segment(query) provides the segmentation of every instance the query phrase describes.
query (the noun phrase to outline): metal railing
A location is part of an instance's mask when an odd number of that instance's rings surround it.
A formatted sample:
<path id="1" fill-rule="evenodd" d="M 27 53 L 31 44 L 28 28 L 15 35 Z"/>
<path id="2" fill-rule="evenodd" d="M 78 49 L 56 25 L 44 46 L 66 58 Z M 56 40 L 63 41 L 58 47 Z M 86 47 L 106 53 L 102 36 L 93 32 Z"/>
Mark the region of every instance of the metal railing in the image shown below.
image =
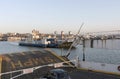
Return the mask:
<path id="1" fill-rule="evenodd" d="M 21 76 L 25 74 L 33 73 L 35 69 L 36 70 L 44 67 L 52 66 L 56 68 L 59 67 L 70 67 L 69 63 L 68 66 L 62 64 L 65 63 L 76 62 L 76 60 L 71 60 L 69 61 L 62 62 L 49 64 L 46 65 L 38 66 L 30 68 L 22 69 L 8 72 L 2 73 L 0 73 L 0 76 L 7 74 L 13 74 L 11 73 L 21 72 L 21 74 L 15 76 L 10 78 L 11 79 L 13 79 Z M 75 66 L 74 65 L 74 67 L 75 67 Z"/>

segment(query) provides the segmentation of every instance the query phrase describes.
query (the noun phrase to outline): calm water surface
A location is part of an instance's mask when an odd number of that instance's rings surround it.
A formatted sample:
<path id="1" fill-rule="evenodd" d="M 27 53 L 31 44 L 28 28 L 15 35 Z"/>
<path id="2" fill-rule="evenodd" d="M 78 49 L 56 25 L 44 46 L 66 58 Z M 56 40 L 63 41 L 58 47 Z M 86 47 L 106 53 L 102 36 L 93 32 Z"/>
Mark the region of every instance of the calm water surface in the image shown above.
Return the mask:
<path id="1" fill-rule="evenodd" d="M 85 44 L 86 48 L 84 49 L 85 51 L 84 50 L 85 54 L 85 60 L 87 61 L 96 62 L 107 63 L 116 64 L 120 64 L 120 40 L 105 40 L 107 41 L 95 40 L 93 43 L 93 48 L 90 48 L 90 40 L 88 40 L 84 43 L 87 43 Z M 43 49 L 43 48 L 30 47 L 20 46 L 19 47 L 18 43 L 14 42 L 0 42 L 0 54 L 10 53 L 26 51 L 31 51 Z M 81 45 L 79 45 L 75 48 L 77 49 L 73 49 L 72 48 L 71 53 L 69 57 L 71 59 L 75 59 L 78 55 L 79 57 L 79 59 L 82 60 L 83 58 L 83 46 Z M 61 55 L 65 55 L 67 51 L 67 49 L 62 49 L 52 48 L 53 51 L 60 55 L 63 54 Z"/>

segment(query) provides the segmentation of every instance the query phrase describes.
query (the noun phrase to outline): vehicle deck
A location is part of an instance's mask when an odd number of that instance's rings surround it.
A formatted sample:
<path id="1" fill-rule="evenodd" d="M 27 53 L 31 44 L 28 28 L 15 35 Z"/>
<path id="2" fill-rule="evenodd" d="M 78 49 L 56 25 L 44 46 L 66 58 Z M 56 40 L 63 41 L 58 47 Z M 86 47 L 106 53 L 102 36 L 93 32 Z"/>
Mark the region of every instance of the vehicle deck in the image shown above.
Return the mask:
<path id="1" fill-rule="evenodd" d="M 68 59 L 66 58 L 55 55 L 54 53 L 49 50 L 42 50 L 40 51 L 33 51 L 17 53 L 6 54 L 0 55 L 0 68 L 1 66 L 0 73 L 1 77 L 0 79 L 40 79 L 41 75 L 42 76 L 50 70 L 55 68 L 54 67 L 54 66 L 49 65 L 47 64 L 55 63 L 59 63 L 68 61 Z M 67 67 L 60 67 L 65 70 L 70 74 L 71 78 L 72 79 L 120 79 L 120 75 L 114 75 L 102 73 L 90 71 L 90 70 L 77 69 L 72 63 L 66 63 L 65 65 L 69 66 Z M 29 68 L 28 69 L 30 68 L 31 69 L 26 71 L 25 69 Z M 33 69 L 33 71 L 30 70 Z M 20 75 L 21 74 L 23 75 Z M 16 76 L 17 75 L 19 76 Z"/>
<path id="2" fill-rule="evenodd" d="M 120 79 L 120 75 L 114 75 L 103 73 L 90 71 L 82 70 L 75 70 L 77 71 L 73 71 L 69 73 L 71 77 L 71 79 Z"/>

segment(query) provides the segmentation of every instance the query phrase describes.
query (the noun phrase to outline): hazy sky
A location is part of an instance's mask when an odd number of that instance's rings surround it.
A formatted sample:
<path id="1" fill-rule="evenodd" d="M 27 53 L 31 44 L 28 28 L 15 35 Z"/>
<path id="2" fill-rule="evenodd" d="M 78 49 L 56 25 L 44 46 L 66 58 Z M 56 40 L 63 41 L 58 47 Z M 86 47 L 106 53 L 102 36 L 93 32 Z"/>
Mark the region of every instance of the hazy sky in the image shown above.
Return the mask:
<path id="1" fill-rule="evenodd" d="M 19 33 L 26 32 L 31 32 L 32 29 L 36 29 L 43 33 L 51 33 L 55 31 L 61 32 L 60 31 L 62 30 L 66 32 L 70 30 L 71 31 L 74 33 L 76 33 L 78 29 L 82 22 L 84 22 L 85 23 L 82 29 L 83 32 L 102 31 L 116 30 L 120 30 L 120 0 L 0 0 L 0 32 L 4 33 L 9 32 L 21 32 Z"/>

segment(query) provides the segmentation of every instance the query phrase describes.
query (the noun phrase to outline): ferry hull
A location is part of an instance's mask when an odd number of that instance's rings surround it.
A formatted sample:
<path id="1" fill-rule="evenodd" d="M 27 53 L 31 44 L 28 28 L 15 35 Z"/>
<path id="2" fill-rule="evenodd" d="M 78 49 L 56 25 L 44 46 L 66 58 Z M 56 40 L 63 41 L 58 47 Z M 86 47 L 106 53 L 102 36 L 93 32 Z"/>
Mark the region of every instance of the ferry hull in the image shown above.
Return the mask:
<path id="1" fill-rule="evenodd" d="M 57 48 L 59 46 L 56 44 L 39 44 L 27 43 L 19 43 L 20 46 L 25 46 L 36 47 L 47 48 L 45 47 L 52 48 Z"/>

